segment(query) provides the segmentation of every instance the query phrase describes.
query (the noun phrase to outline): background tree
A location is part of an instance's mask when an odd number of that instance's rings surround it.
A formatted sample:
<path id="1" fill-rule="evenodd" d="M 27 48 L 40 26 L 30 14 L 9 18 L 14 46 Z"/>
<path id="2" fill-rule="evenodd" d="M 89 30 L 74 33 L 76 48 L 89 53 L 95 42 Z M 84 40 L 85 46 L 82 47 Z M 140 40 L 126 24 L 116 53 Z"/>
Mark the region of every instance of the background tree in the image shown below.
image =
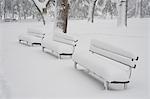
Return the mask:
<path id="1" fill-rule="evenodd" d="M 70 3 L 69 12 L 69 18 L 80 19 L 88 18 L 86 17 L 88 16 L 89 2 L 91 0 L 70 0 L 69 5 Z"/>
<path id="2" fill-rule="evenodd" d="M 141 17 L 150 17 L 150 0 L 141 0 L 142 9 L 141 10 Z"/>
<path id="3" fill-rule="evenodd" d="M 42 18 L 44 26 L 46 22 L 45 20 L 46 15 L 47 17 L 47 12 L 48 6 L 50 2 L 50 1 L 55 2 L 54 0 L 32 0 L 35 6 L 39 12 Z"/>
<path id="4" fill-rule="evenodd" d="M 33 3 L 39 12 L 42 18 L 43 23 L 45 26 L 45 20 L 41 10 L 38 6 L 34 0 L 32 0 L 33 2 Z"/>
<path id="5" fill-rule="evenodd" d="M 88 21 L 91 21 L 93 24 L 94 20 L 94 14 L 96 3 L 98 0 L 91 0 L 90 4 L 89 5 L 89 16 Z"/>
<path id="6" fill-rule="evenodd" d="M 68 0 L 56 0 L 55 3 L 55 27 L 54 32 L 57 33 L 67 33 L 67 27 L 68 13 L 68 6 L 69 8 Z"/>
<path id="7" fill-rule="evenodd" d="M 4 10 L 4 1 L 2 0 L 0 0 L 0 19 L 2 19 L 4 11 L 3 8 Z"/>
<path id="8" fill-rule="evenodd" d="M 120 0 L 119 3 L 118 7 L 118 11 L 117 24 L 119 26 L 127 26 L 127 10 L 128 0 Z"/>
<path id="9" fill-rule="evenodd" d="M 10 18 L 14 18 L 18 20 L 35 19 L 40 20 L 42 19 L 41 15 L 34 4 L 32 0 L 0 0 L 0 19 Z M 118 14 L 118 10 L 117 6 L 116 0 L 97 0 L 94 12 L 93 17 L 106 19 L 109 18 L 117 18 Z M 145 18 L 150 17 L 150 0 L 126 0 L 128 1 L 127 14 L 128 18 L 137 18 L 135 17 Z M 85 19 L 89 18 L 89 11 L 90 7 L 89 4 L 90 4 L 92 0 L 69 0 L 70 7 L 69 8 L 69 18 L 74 19 Z M 45 18 L 45 15 L 49 16 L 49 18 L 54 18 L 55 0 L 49 0 L 49 4 L 48 2 L 46 5 L 43 12 L 43 8 L 41 11 Z M 40 1 L 42 5 L 44 1 L 45 3 L 45 0 L 39 0 L 41 1 L 36 0 L 40 3 Z M 44 11 L 47 14 L 43 14 Z M 91 18 L 92 20 L 92 17 Z"/>

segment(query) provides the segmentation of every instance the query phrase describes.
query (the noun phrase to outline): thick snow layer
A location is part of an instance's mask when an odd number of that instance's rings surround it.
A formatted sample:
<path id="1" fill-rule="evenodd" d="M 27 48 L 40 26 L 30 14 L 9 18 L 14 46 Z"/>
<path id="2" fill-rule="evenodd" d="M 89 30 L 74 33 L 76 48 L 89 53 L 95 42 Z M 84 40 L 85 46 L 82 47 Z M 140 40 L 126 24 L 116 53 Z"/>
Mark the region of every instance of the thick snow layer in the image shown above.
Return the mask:
<path id="1" fill-rule="evenodd" d="M 143 20 L 135 19 L 130 19 L 128 23 L 128 28 L 116 28 L 116 21 L 108 20 L 99 20 L 92 24 L 87 22 L 87 20 L 70 20 L 68 26 L 68 33 L 76 36 L 79 40 L 80 47 L 86 45 L 90 43 L 90 39 L 93 38 L 99 39 L 104 42 L 112 44 L 129 51 L 140 57 L 137 67 L 133 72 L 132 78 L 127 90 L 116 90 L 104 91 L 103 83 L 97 80 L 83 72 L 75 70 L 73 66 L 74 65 L 72 60 L 68 58 L 62 59 L 58 59 L 51 54 L 47 52 L 48 53 L 43 53 L 40 46 L 30 47 L 18 43 L 18 35 L 25 33 L 28 27 L 35 27 L 39 28 L 43 27 L 48 33 L 53 33 L 53 23 L 48 23 L 45 27 L 39 22 L 3 23 L 0 24 L 0 40 L 1 46 L 0 57 L 2 60 L 0 64 L 0 68 L 3 74 L 0 73 L 3 77 L 0 76 L 4 80 L 0 80 L 0 85 L 7 86 L 0 89 L 3 94 L 0 93 L 0 96 L 5 96 L 9 97 L 13 99 L 49 99 L 54 98 L 58 99 L 62 98 L 67 99 L 78 99 L 82 98 L 87 99 L 148 99 L 148 38 L 148 19 L 141 19 Z M 112 85 L 113 88 L 120 87 L 124 86 L 118 86 Z"/>

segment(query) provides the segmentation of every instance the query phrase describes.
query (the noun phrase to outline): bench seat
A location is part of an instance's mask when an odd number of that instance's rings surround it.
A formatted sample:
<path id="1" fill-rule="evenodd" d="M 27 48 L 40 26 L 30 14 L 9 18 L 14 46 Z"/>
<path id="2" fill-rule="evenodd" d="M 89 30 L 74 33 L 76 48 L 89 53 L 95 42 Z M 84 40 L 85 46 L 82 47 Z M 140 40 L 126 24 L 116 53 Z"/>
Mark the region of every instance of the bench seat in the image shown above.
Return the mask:
<path id="1" fill-rule="evenodd" d="M 42 38 L 39 38 L 31 35 L 25 34 L 23 34 L 19 36 L 19 41 L 20 43 L 24 41 L 25 42 L 29 45 L 37 44 L 41 45 Z"/>
<path id="2" fill-rule="evenodd" d="M 73 58 L 74 61 L 80 65 L 86 68 L 95 73 L 103 78 L 105 78 L 105 80 L 109 82 L 116 81 L 121 82 L 125 82 L 129 81 L 129 74 L 130 72 L 123 69 L 125 68 L 121 68 L 123 64 L 121 64 L 112 60 L 109 59 L 102 56 L 93 54 L 92 52 L 88 52 L 81 49 L 75 49 L 75 51 L 72 58 Z"/>
<path id="3" fill-rule="evenodd" d="M 19 42 L 21 43 L 25 42 L 26 44 L 31 46 L 35 44 L 37 44 L 41 45 L 41 42 L 45 34 L 42 29 L 30 28 L 28 28 L 26 33 L 20 35 L 19 38 Z"/>

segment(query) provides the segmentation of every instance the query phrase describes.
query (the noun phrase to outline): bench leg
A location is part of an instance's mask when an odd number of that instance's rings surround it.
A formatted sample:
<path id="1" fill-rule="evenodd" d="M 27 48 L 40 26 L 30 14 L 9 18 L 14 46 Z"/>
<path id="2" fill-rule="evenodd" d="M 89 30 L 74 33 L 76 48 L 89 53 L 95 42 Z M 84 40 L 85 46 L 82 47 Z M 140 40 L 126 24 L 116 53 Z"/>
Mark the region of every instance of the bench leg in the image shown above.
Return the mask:
<path id="1" fill-rule="evenodd" d="M 30 46 L 32 46 L 32 43 L 29 43 L 27 40 L 27 45 Z"/>
<path id="2" fill-rule="evenodd" d="M 59 59 L 61 59 L 61 55 L 59 53 Z"/>
<path id="3" fill-rule="evenodd" d="M 20 44 L 22 40 L 19 40 L 19 42 Z"/>
<path id="4" fill-rule="evenodd" d="M 28 43 L 28 44 L 30 47 L 33 46 L 32 43 Z"/>
<path id="5" fill-rule="evenodd" d="M 77 69 L 77 62 L 74 62 L 74 68 Z"/>
<path id="6" fill-rule="evenodd" d="M 44 52 L 44 48 L 46 47 L 42 47 L 42 51 Z"/>
<path id="7" fill-rule="evenodd" d="M 57 58 L 60 59 L 61 59 L 61 56 L 58 52 Z"/>
<path id="8" fill-rule="evenodd" d="M 104 81 L 104 88 L 105 90 L 109 90 L 109 82 L 108 81 Z"/>
<path id="9" fill-rule="evenodd" d="M 127 83 L 124 83 L 124 89 L 127 89 Z"/>

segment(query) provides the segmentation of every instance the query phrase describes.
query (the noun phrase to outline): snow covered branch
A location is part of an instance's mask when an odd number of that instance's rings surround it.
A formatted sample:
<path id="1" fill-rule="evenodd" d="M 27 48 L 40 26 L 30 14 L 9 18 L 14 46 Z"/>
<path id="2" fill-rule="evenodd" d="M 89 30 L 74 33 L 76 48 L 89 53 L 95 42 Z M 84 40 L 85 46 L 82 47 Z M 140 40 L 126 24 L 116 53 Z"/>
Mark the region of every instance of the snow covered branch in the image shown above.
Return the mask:
<path id="1" fill-rule="evenodd" d="M 45 21 L 41 8 L 41 7 L 38 6 L 37 0 L 33 1 L 35 0 L 32 0 L 35 6 L 39 12 L 42 18 L 42 19 L 44 26 L 46 24 Z"/>
<path id="2" fill-rule="evenodd" d="M 32 0 L 34 4 L 39 12 L 42 18 L 44 26 L 46 23 L 43 13 L 47 12 L 47 7 L 49 3 L 51 0 L 46 0 L 43 2 L 42 3 L 37 0 Z"/>

